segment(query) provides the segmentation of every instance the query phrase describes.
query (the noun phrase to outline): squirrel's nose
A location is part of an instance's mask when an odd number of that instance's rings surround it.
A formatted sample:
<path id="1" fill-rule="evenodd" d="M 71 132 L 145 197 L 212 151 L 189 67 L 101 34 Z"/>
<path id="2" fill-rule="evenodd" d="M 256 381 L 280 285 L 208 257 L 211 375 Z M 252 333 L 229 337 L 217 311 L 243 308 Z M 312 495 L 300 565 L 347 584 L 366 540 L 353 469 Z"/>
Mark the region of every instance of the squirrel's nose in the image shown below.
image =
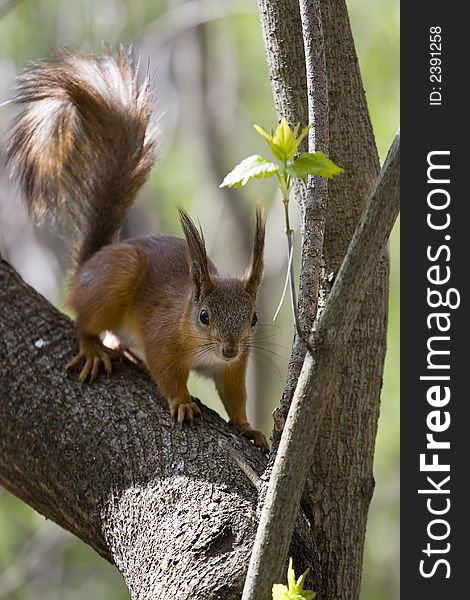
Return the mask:
<path id="1" fill-rule="evenodd" d="M 227 358 L 234 358 L 237 354 L 237 348 L 233 346 L 223 346 L 222 351 L 223 356 Z"/>

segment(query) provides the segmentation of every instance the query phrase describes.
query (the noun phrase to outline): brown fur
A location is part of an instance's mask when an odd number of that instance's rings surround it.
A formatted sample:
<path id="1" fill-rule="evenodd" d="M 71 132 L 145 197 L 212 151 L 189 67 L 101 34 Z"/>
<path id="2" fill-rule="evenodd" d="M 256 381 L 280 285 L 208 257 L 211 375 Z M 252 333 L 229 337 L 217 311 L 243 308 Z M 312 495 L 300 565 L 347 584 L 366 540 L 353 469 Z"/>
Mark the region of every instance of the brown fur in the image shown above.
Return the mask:
<path id="1" fill-rule="evenodd" d="M 33 63 L 18 79 L 18 87 L 14 102 L 22 108 L 12 131 L 6 154 L 13 175 L 20 185 L 29 210 L 38 220 L 64 212 L 71 222 L 77 237 L 73 255 L 78 266 L 103 246 L 113 241 L 139 189 L 145 181 L 154 163 L 155 135 L 152 119 L 152 104 L 147 80 L 139 85 L 137 73 L 131 54 L 120 48 L 114 54 L 84 55 L 66 50 L 60 51 L 52 60 Z"/>
<path id="2" fill-rule="evenodd" d="M 182 227 L 188 246 L 188 258 L 190 265 L 190 272 L 195 288 L 195 298 L 196 302 L 202 295 L 207 295 L 213 287 L 213 283 L 209 271 L 206 253 L 205 243 L 202 231 L 199 232 L 185 210 L 179 207 L 179 214 Z"/>
<path id="3" fill-rule="evenodd" d="M 63 206 L 77 229 L 74 270 L 68 301 L 77 314 L 80 351 L 66 367 L 73 368 L 84 362 L 80 375 L 82 381 L 96 378 L 101 367 L 110 375 L 115 353 L 101 344 L 100 335 L 109 329 L 142 354 L 153 378 L 168 402 L 171 413 L 181 423 L 201 414 L 200 408 L 192 399 L 187 388 L 187 379 L 191 369 L 213 379 L 233 425 L 265 450 L 268 446 L 264 435 L 249 425 L 246 414 L 246 371 L 254 321 L 256 295 L 262 277 L 265 222 L 263 211 L 257 207 L 253 257 L 244 277 L 222 278 L 207 256 L 203 236 L 185 211 L 180 209 L 180 219 L 185 239 L 161 235 L 147 236 L 115 243 L 116 233 L 153 163 L 154 139 L 151 128 L 151 112 L 147 86 L 138 86 L 133 64 L 128 55 L 122 49 L 114 56 L 89 57 L 63 51 L 53 61 L 37 63 L 22 76 L 16 101 L 25 106 L 13 130 L 7 154 L 31 212 L 37 216 L 57 213 Z"/>
<path id="4" fill-rule="evenodd" d="M 252 262 L 248 271 L 245 276 L 246 286 L 248 292 L 255 296 L 261 281 L 264 267 L 264 258 L 265 230 L 265 215 L 261 206 L 257 204 L 256 211 L 256 224 Z"/>

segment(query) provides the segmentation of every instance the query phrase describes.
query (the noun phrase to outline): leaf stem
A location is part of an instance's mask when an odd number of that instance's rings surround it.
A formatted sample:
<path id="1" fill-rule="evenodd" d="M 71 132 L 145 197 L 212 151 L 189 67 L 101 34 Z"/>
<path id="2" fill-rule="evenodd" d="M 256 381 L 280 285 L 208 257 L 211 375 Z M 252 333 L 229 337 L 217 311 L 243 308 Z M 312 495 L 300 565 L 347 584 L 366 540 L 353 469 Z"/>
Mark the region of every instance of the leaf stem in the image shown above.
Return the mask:
<path id="1" fill-rule="evenodd" d="M 293 258 L 293 244 L 292 244 L 288 259 L 288 266 L 286 274 L 285 281 L 280 301 L 273 317 L 273 322 L 275 322 L 278 316 L 283 304 L 289 283 L 290 277 L 291 266 Z"/>
<path id="2" fill-rule="evenodd" d="M 283 170 L 281 174 L 277 173 L 284 206 L 285 226 L 285 231 L 287 240 L 288 258 L 288 274 L 291 302 L 291 308 L 296 332 L 300 340 L 311 353 L 314 351 L 301 329 L 298 311 L 297 297 L 295 285 L 295 275 L 293 261 L 293 241 L 294 233 L 290 226 L 289 209 L 289 199 L 291 187 L 291 177 L 286 174 L 286 170 L 287 162 L 285 161 L 283 165 Z M 285 294 L 285 287 L 283 293 L 281 300 L 281 305 Z M 274 318 L 276 318 L 280 308 L 279 306 Z"/>
<path id="3" fill-rule="evenodd" d="M 290 292 L 291 300 L 291 305 L 295 328 L 300 341 L 301 341 L 310 353 L 313 353 L 313 349 L 307 338 L 304 334 L 301 328 L 298 311 L 297 296 L 295 286 L 295 277 L 293 261 L 291 260 L 288 267 L 289 271 Z M 289 257 L 293 254 L 293 235 L 294 233 L 292 229 L 286 229 L 288 252 Z"/>

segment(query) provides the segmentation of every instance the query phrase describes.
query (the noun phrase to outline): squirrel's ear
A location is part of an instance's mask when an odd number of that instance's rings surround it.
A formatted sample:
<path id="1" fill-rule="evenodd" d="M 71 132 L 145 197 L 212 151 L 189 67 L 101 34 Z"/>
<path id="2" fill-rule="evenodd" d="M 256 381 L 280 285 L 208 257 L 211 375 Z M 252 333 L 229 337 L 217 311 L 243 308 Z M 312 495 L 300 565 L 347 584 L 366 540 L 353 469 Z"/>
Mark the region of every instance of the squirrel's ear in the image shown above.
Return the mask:
<path id="1" fill-rule="evenodd" d="M 190 268 L 190 272 L 194 285 L 194 298 L 197 302 L 212 289 L 213 284 L 208 267 L 204 238 L 202 232 L 198 230 L 186 211 L 180 207 L 178 208 L 181 225 L 188 245 L 188 257 Z"/>
<path id="2" fill-rule="evenodd" d="M 262 278 L 264 265 L 265 226 L 265 214 L 263 208 L 258 204 L 256 208 L 256 226 L 254 240 L 253 252 L 251 264 L 244 278 L 245 286 L 246 289 L 250 295 L 255 296 Z"/>

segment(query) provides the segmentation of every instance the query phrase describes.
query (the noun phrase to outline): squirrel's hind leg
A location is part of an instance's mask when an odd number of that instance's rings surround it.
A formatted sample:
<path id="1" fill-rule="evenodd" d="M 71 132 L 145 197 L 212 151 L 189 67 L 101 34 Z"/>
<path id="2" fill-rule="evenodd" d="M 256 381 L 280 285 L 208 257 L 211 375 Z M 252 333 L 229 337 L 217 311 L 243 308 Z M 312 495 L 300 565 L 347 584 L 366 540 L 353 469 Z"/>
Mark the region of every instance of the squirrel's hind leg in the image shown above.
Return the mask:
<path id="1" fill-rule="evenodd" d="M 116 331 L 124 322 L 127 311 L 131 308 L 135 291 L 145 267 L 145 257 L 140 249 L 125 243 L 106 245 L 78 268 L 72 280 L 69 298 L 69 304 L 77 313 L 77 324 L 81 351 L 66 365 L 66 370 L 72 369 L 85 361 L 79 377 L 82 382 L 89 378 L 94 381 L 102 367 L 109 376 L 112 372 L 112 359 L 122 358 L 122 353 L 117 349 L 109 348 L 102 343 L 100 335 L 107 331 Z"/>

